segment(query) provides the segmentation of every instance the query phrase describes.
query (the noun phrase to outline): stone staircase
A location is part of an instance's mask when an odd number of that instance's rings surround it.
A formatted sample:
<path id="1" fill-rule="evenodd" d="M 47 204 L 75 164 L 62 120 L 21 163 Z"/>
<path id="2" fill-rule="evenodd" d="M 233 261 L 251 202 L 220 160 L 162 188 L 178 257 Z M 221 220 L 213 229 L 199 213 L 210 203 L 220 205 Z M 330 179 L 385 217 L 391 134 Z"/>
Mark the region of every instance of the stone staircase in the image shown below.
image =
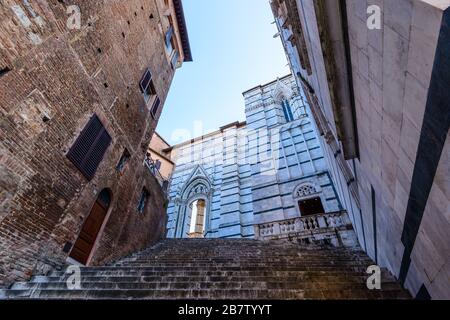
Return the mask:
<path id="1" fill-rule="evenodd" d="M 306 246 L 282 241 L 262 241 L 246 239 L 167 239 L 150 248 L 132 255 L 108 266 L 98 267 L 81 267 L 81 288 L 69 290 L 66 282 L 70 275 L 62 271 L 55 271 L 47 276 L 35 276 L 28 282 L 18 282 L 8 289 L 0 292 L 0 299 L 231 299 L 235 300 L 244 299 L 409 299 L 409 295 L 388 272 L 382 271 L 382 290 L 368 290 L 366 284 L 367 277 L 366 270 L 368 266 L 374 264 L 363 251 L 341 247 L 337 248 L 313 245 Z"/>

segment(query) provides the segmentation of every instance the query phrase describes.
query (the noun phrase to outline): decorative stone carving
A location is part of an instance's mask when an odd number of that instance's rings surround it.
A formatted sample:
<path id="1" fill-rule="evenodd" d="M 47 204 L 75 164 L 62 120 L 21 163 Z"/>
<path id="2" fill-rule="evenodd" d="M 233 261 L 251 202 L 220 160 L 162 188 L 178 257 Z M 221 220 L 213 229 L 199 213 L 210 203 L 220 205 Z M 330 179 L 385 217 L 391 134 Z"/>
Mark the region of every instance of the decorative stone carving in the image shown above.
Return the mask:
<path id="1" fill-rule="evenodd" d="M 272 91 L 271 95 L 275 103 L 281 104 L 283 100 L 288 99 L 289 99 L 293 96 L 293 92 L 291 88 L 284 83 L 278 78 L 277 83 L 275 87 Z"/>
<path id="2" fill-rule="evenodd" d="M 296 194 L 295 192 L 296 197 L 300 198 L 313 194 L 317 193 L 317 192 L 316 188 L 312 185 L 311 184 L 307 184 L 299 187 L 296 191 Z"/>
<path id="3" fill-rule="evenodd" d="M 335 245 L 341 245 L 349 247 L 357 247 L 358 243 L 346 211 L 340 211 L 331 213 L 314 215 L 289 219 L 267 223 L 258 224 L 254 226 L 255 233 L 255 237 L 262 240 L 281 239 L 295 240 L 307 239 L 311 242 L 317 241 L 323 239 L 330 239 L 331 243 Z M 352 241 L 343 241 L 343 237 L 350 232 L 352 235 Z"/>

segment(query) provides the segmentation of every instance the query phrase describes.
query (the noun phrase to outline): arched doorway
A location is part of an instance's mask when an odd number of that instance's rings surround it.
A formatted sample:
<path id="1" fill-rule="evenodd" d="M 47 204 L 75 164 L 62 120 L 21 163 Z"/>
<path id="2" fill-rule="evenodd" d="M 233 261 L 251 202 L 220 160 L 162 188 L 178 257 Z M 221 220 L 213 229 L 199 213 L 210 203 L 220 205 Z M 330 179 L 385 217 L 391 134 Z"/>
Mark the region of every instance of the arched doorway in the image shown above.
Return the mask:
<path id="1" fill-rule="evenodd" d="M 203 199 L 198 199 L 193 202 L 189 205 L 191 212 L 190 223 L 190 227 L 188 235 L 189 238 L 204 238 L 205 226 L 205 221 L 206 215 L 205 217 L 206 201 Z"/>
<path id="2" fill-rule="evenodd" d="M 175 228 L 173 237 L 177 238 L 198 237 L 208 237 L 209 230 L 211 229 L 211 222 L 210 217 L 212 190 L 211 185 L 208 180 L 202 177 L 195 178 L 186 185 L 181 192 L 181 197 L 177 205 L 176 209 L 178 213 L 175 222 Z M 196 213 L 199 211 L 200 215 Z M 198 225 L 196 229 L 194 227 Z"/>
<path id="3" fill-rule="evenodd" d="M 100 230 L 106 217 L 111 201 L 111 192 L 107 189 L 103 189 L 99 195 L 83 225 L 82 229 L 71 251 L 70 256 L 73 259 L 83 264 L 87 264 L 89 258 Z"/>
<path id="4" fill-rule="evenodd" d="M 324 214 L 326 210 L 324 208 L 323 194 L 320 189 L 320 188 L 312 183 L 303 183 L 295 188 L 293 197 L 296 202 L 301 216 L 306 216 L 320 214 Z"/>

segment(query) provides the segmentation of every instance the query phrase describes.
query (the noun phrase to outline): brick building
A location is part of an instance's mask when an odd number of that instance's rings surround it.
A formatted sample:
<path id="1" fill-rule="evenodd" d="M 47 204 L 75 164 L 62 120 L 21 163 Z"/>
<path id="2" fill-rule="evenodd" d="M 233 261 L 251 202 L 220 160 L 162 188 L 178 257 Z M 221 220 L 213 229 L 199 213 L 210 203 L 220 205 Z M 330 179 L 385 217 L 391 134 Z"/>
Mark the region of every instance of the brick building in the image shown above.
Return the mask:
<path id="1" fill-rule="evenodd" d="M 449 179 L 450 165 L 449 156 L 450 96 L 448 88 L 450 84 L 450 0 L 352 0 L 343 1 L 289 0 L 272 0 L 271 4 L 282 41 L 298 85 L 304 88 L 319 131 L 324 152 L 338 193 L 352 220 L 361 245 L 380 266 L 388 268 L 413 295 L 422 298 L 442 299 L 450 296 L 449 280 L 450 276 L 450 184 Z"/>
<path id="2" fill-rule="evenodd" d="M 144 159 L 176 69 L 185 61 L 191 61 L 191 56 L 181 0 L 75 1 L 31 1 L 7 0 L 1 2 L 0 11 L 0 254 L 0 286 L 17 279 L 27 279 L 33 272 L 44 273 L 51 267 L 61 266 L 69 259 L 88 265 L 102 264 L 154 243 L 165 234 L 165 198 L 159 183 L 144 164 Z"/>

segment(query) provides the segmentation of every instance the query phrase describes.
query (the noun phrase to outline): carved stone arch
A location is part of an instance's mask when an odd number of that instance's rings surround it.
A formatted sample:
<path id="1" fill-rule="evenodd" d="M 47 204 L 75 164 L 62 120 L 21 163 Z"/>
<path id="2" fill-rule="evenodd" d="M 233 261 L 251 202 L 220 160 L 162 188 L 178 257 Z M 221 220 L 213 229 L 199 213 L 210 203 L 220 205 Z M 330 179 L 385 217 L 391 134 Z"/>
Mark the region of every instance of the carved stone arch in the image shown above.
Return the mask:
<path id="1" fill-rule="evenodd" d="M 318 194 L 322 191 L 320 187 L 316 186 L 314 183 L 310 182 L 305 182 L 295 187 L 293 196 L 294 198 L 299 200 L 309 198 Z"/>
<path id="2" fill-rule="evenodd" d="M 182 192 L 182 199 L 187 200 L 189 200 L 197 195 L 203 195 L 207 196 L 209 195 L 211 190 L 211 186 L 209 182 L 206 179 L 200 178 L 192 180 L 187 186 L 186 185 Z"/>
<path id="3" fill-rule="evenodd" d="M 198 200 L 204 200 L 206 204 L 205 215 L 205 223 L 204 228 L 206 233 L 210 230 L 211 226 L 211 202 L 213 190 L 213 186 L 208 176 L 203 168 L 200 165 L 195 167 L 190 176 L 180 191 L 179 195 L 180 197 L 180 201 L 177 210 L 177 219 L 175 231 L 175 237 L 182 238 L 187 237 L 188 232 L 187 227 L 190 221 L 192 212 L 191 204 Z"/>
<path id="4" fill-rule="evenodd" d="M 279 104 L 283 103 L 281 102 L 286 99 L 289 100 L 294 94 L 293 90 L 289 86 L 284 83 L 283 83 L 278 77 L 276 85 L 273 89 L 271 93 L 271 95 L 275 103 Z"/>
<path id="5" fill-rule="evenodd" d="M 300 202 L 316 198 L 319 198 L 325 212 L 322 213 L 328 212 L 328 206 L 325 195 L 322 189 L 318 184 L 311 181 L 307 181 L 300 184 L 295 187 L 292 195 L 296 206 L 298 211 L 301 216 L 302 212 L 300 206 Z"/>

